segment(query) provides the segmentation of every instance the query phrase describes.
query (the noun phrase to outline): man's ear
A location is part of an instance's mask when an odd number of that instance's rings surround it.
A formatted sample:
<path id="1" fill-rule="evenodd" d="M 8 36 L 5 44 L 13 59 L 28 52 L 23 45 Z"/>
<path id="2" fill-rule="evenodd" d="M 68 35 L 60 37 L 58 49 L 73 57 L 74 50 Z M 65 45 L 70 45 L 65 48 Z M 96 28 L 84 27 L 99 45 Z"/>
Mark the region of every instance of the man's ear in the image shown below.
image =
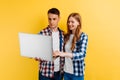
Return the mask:
<path id="1" fill-rule="evenodd" d="M 58 17 L 59 19 L 60 22 L 60 18 L 61 18 L 60 16 Z"/>

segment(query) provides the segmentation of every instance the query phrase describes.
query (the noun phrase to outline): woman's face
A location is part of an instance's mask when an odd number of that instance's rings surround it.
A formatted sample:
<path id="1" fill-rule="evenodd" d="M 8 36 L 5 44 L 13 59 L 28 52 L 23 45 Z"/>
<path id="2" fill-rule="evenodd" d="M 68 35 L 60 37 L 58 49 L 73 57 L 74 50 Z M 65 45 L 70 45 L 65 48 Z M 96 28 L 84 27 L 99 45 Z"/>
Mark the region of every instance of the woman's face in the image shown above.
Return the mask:
<path id="1" fill-rule="evenodd" d="M 68 24 L 67 22 L 69 30 L 75 31 L 77 27 L 79 24 L 79 23 L 74 17 L 70 17 L 68 20 Z"/>

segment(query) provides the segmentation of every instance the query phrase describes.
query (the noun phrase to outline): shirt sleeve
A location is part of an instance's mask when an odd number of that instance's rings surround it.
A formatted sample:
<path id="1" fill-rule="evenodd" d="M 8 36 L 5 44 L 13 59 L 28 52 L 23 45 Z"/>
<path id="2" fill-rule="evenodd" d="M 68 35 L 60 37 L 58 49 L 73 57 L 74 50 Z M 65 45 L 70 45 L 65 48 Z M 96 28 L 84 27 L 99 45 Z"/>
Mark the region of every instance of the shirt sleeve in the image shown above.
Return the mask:
<path id="1" fill-rule="evenodd" d="M 81 38 L 76 44 L 76 46 L 73 52 L 73 61 L 79 60 L 83 60 L 86 54 L 86 52 L 88 41 L 88 37 L 85 33 L 85 35 L 81 36 Z"/>
<path id="2" fill-rule="evenodd" d="M 43 35 L 43 31 L 39 31 L 41 32 L 38 32 L 38 34 Z"/>

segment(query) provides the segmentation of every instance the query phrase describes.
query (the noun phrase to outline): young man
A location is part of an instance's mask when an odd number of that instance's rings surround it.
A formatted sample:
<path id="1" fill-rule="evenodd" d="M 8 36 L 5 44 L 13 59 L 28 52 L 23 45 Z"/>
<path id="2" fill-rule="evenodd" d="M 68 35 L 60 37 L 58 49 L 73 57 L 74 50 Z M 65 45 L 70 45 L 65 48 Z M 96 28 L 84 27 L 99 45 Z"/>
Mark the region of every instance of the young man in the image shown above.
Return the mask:
<path id="1" fill-rule="evenodd" d="M 58 23 L 60 19 L 60 14 L 59 10 L 55 8 L 52 8 L 48 10 L 48 20 L 49 24 L 45 29 L 41 30 L 39 34 L 43 35 L 47 35 L 52 36 L 53 42 L 53 52 L 57 50 L 58 51 L 63 51 L 63 43 L 64 39 L 63 41 L 64 34 L 63 36 L 63 31 L 58 28 Z M 63 71 L 64 59 L 63 57 L 58 57 L 53 60 L 55 61 L 46 61 L 38 59 L 35 59 L 40 62 L 39 67 L 40 71 L 39 69 L 39 80 L 62 80 L 63 75 Z M 42 54 L 44 54 L 43 52 Z M 50 54 L 49 52 L 48 54 Z"/>

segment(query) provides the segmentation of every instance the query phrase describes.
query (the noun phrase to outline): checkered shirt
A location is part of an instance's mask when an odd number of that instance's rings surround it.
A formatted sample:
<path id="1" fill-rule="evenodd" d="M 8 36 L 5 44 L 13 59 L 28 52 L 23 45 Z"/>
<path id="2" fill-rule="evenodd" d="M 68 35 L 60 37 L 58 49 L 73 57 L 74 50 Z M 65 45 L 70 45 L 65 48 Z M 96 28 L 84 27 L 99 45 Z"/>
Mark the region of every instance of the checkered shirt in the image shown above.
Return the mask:
<path id="1" fill-rule="evenodd" d="M 75 49 L 72 51 L 73 55 L 73 59 L 72 57 L 73 63 L 73 71 L 75 76 L 83 76 L 84 74 L 84 70 L 85 64 L 84 59 L 86 55 L 86 51 L 88 42 L 88 35 L 82 32 L 82 33 L 79 40 L 76 42 L 76 44 Z"/>
<path id="2" fill-rule="evenodd" d="M 40 61 L 39 68 L 41 75 L 45 76 L 46 77 L 50 77 L 50 78 L 54 77 L 54 61 Z M 63 51 L 63 44 L 64 38 L 63 31 L 58 28 L 59 33 L 59 37 L 60 41 L 59 39 L 60 43 L 60 51 Z M 46 29 L 41 30 L 39 34 L 44 35 L 46 35 L 51 36 L 52 34 L 52 32 L 49 26 L 45 28 Z M 65 58 L 64 57 L 60 57 L 60 72 L 62 73 L 63 72 L 64 62 Z M 43 52 L 43 54 L 44 54 L 44 53 Z M 49 53 L 48 52 L 48 54 L 49 54 Z"/>

